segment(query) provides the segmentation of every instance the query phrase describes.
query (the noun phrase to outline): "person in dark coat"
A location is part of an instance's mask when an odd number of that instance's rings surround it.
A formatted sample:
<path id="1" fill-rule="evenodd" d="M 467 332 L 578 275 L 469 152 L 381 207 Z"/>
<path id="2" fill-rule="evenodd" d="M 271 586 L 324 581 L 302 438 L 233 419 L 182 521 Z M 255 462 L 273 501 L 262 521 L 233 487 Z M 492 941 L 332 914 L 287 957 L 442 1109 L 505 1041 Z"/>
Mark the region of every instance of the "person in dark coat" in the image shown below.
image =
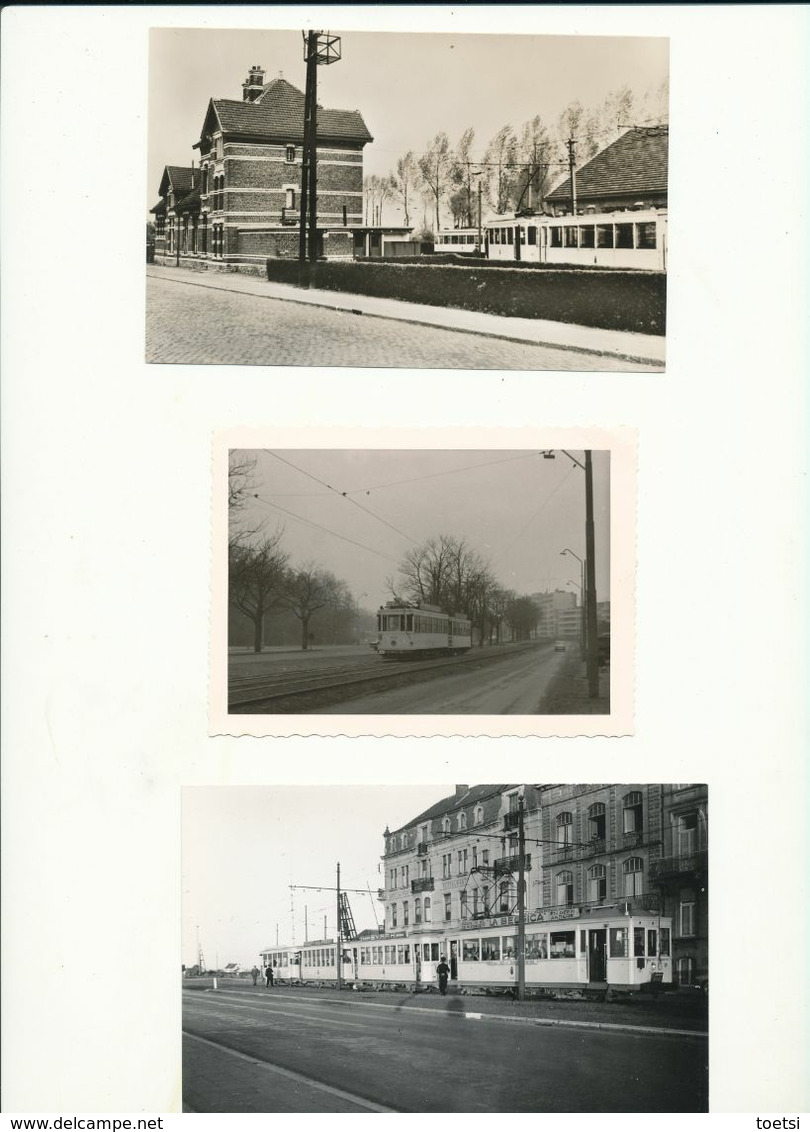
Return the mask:
<path id="1" fill-rule="evenodd" d="M 448 979 L 450 974 L 450 969 L 443 955 L 440 961 L 436 968 L 440 993 L 442 996 L 446 995 Z"/>
<path id="2" fill-rule="evenodd" d="M 273 987 L 274 983 L 274 974 L 272 966 L 269 963 L 265 971 L 266 979 L 266 984 L 267 988 Z"/>

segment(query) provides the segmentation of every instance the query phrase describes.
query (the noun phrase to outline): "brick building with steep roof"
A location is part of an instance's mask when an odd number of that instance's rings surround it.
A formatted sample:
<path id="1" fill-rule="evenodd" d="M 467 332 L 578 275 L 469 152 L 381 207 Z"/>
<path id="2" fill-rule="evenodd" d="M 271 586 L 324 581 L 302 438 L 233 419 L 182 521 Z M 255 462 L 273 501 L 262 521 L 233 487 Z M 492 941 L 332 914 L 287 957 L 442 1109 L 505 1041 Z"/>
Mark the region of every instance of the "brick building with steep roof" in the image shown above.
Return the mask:
<path id="1" fill-rule="evenodd" d="M 625 209 L 666 208 L 668 187 L 668 126 L 631 128 L 617 140 L 598 153 L 576 172 L 577 212 L 592 211 L 607 212 Z M 569 176 L 547 195 L 546 203 L 557 215 L 571 213 L 571 181 Z"/>
<path id="2" fill-rule="evenodd" d="M 156 226 L 156 259 L 221 261 L 232 265 L 262 264 L 267 257 L 295 258 L 298 254 L 300 200 L 304 126 L 304 93 L 280 76 L 265 84 L 263 68 L 254 65 L 243 83 L 243 100 L 211 98 L 195 148 L 199 153 L 199 168 L 167 166 L 160 184 L 160 201 L 152 210 Z M 317 191 L 318 253 L 331 259 L 370 253 L 370 231 L 363 227 L 363 148 L 373 140 L 360 112 L 317 106 Z"/>

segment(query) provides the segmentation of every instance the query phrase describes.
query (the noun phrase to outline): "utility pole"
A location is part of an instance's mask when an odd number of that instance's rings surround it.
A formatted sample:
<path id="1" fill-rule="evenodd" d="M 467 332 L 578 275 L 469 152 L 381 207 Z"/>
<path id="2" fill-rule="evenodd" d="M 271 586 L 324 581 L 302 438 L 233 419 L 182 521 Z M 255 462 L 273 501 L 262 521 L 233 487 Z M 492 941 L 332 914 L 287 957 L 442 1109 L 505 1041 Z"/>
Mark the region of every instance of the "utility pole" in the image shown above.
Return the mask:
<path id="1" fill-rule="evenodd" d="M 525 997 L 525 868 L 524 799 L 522 791 L 518 799 L 518 851 L 519 855 L 518 876 L 518 935 L 517 940 L 518 962 L 518 987 L 517 996 L 519 1001 L 523 1001 Z"/>
<path id="2" fill-rule="evenodd" d="M 576 143 L 574 137 L 569 137 L 567 144 L 569 152 L 569 165 L 571 189 L 571 206 L 573 215 L 577 215 L 576 177 L 574 148 Z"/>
<path id="3" fill-rule="evenodd" d="M 478 252 L 479 256 L 483 253 L 482 232 L 482 191 L 481 176 L 479 173 L 478 180 Z"/>
<path id="4" fill-rule="evenodd" d="M 336 970 L 336 989 L 340 991 L 342 983 L 342 939 L 341 916 L 340 866 L 338 861 L 336 868 L 336 911 L 337 933 Z"/>
<path id="5" fill-rule="evenodd" d="M 306 77 L 299 223 L 299 285 L 309 285 L 302 266 L 307 262 L 316 263 L 318 256 L 317 227 L 317 67 L 337 62 L 341 56 L 340 37 L 314 30 L 302 33 L 304 41 L 304 59 L 306 63 Z M 307 216 L 309 221 L 309 234 L 307 242 Z"/>
<path id="6" fill-rule="evenodd" d="M 593 699 L 598 697 L 599 689 L 598 648 L 596 599 L 593 490 L 592 454 L 591 450 L 585 450 L 586 528 L 586 569 L 587 667 L 589 698 Z"/>

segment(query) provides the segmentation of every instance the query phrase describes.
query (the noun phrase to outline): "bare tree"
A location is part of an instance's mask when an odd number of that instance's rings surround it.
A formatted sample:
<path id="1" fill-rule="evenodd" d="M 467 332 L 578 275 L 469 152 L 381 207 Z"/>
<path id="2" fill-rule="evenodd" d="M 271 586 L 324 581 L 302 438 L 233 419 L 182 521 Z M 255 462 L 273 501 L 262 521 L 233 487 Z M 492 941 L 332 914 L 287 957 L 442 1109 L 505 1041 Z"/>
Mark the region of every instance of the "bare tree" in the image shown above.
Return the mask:
<path id="1" fill-rule="evenodd" d="M 435 205 L 436 233 L 441 228 L 440 211 L 441 201 L 447 192 L 452 161 L 452 156 L 446 132 L 439 132 L 430 143 L 428 149 L 418 160 L 421 183 L 431 195 Z"/>
<path id="2" fill-rule="evenodd" d="M 487 179 L 488 200 L 498 214 L 506 213 L 513 200 L 517 159 L 517 141 L 512 125 L 504 125 L 494 136 L 488 144 L 485 156 L 488 168 Z"/>
<path id="3" fill-rule="evenodd" d="M 469 127 L 461 136 L 454 152 L 451 170 L 451 180 L 454 190 L 451 194 L 449 202 L 455 225 L 461 227 L 471 227 L 473 223 L 473 182 L 475 174 L 473 173 L 471 155 L 474 138 L 474 128 Z"/>
<path id="4" fill-rule="evenodd" d="M 542 118 L 538 114 L 522 127 L 520 142 L 520 157 L 525 163 L 516 171 L 515 186 L 515 210 L 525 207 L 538 211 L 542 210 L 543 202 L 553 180 L 557 166 L 553 163 L 556 158 L 554 146 Z"/>
<path id="5" fill-rule="evenodd" d="M 309 649 L 309 626 L 312 615 L 319 610 L 336 604 L 345 594 L 345 586 L 330 572 L 307 562 L 300 568 L 288 571 L 284 580 L 282 602 L 301 622 L 301 647 L 303 651 Z"/>
<path id="6" fill-rule="evenodd" d="M 265 617 L 283 607 L 284 601 L 285 581 L 288 556 L 281 545 L 284 529 L 277 529 L 274 534 L 253 545 L 237 542 L 229 545 L 229 601 L 250 620 L 253 626 L 253 648 L 256 653 L 262 652 Z"/>
<path id="7" fill-rule="evenodd" d="M 248 522 L 245 513 L 248 503 L 255 493 L 256 482 L 255 477 L 257 457 L 248 450 L 230 450 L 228 456 L 228 515 L 229 547 L 239 544 L 244 545 L 258 534 L 264 525 L 262 522 Z"/>
<path id="8" fill-rule="evenodd" d="M 410 228 L 410 202 L 419 174 L 418 166 L 412 151 L 408 151 L 397 162 L 395 175 L 391 176 L 392 191 L 403 208 L 405 226 Z"/>

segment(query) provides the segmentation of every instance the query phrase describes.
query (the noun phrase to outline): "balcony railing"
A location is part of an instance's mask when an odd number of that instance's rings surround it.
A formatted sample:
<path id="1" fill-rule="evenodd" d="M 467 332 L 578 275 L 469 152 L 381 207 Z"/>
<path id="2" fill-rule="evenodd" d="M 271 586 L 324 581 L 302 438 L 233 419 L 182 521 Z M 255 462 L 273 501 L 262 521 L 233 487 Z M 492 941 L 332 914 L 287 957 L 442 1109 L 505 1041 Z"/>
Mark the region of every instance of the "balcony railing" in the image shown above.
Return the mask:
<path id="1" fill-rule="evenodd" d="M 520 855 L 516 854 L 511 856 L 496 859 L 493 864 L 495 877 L 506 874 L 513 874 L 519 872 L 520 862 Z M 531 854 L 523 854 L 524 868 L 528 872 L 531 868 Z"/>
<path id="2" fill-rule="evenodd" d="M 703 849 L 687 854 L 665 857 L 649 863 L 649 875 L 651 880 L 659 881 L 680 876 L 700 874 L 706 870 L 707 864 L 707 850 Z"/>
<path id="3" fill-rule="evenodd" d="M 377 899 L 381 901 L 385 901 L 386 897 L 386 890 L 380 887 L 377 891 Z"/>
<path id="4" fill-rule="evenodd" d="M 504 815 L 504 830 L 510 830 L 517 829 L 519 826 L 519 811 L 510 811 Z"/>
<path id="5" fill-rule="evenodd" d="M 636 847 L 641 845 L 643 841 L 643 833 L 640 831 L 635 831 L 631 832 L 624 832 L 622 835 L 622 843 L 624 848 Z"/>
<path id="6" fill-rule="evenodd" d="M 434 877 L 424 877 L 422 878 L 418 878 L 411 881 L 411 893 L 430 892 L 434 890 Z"/>

